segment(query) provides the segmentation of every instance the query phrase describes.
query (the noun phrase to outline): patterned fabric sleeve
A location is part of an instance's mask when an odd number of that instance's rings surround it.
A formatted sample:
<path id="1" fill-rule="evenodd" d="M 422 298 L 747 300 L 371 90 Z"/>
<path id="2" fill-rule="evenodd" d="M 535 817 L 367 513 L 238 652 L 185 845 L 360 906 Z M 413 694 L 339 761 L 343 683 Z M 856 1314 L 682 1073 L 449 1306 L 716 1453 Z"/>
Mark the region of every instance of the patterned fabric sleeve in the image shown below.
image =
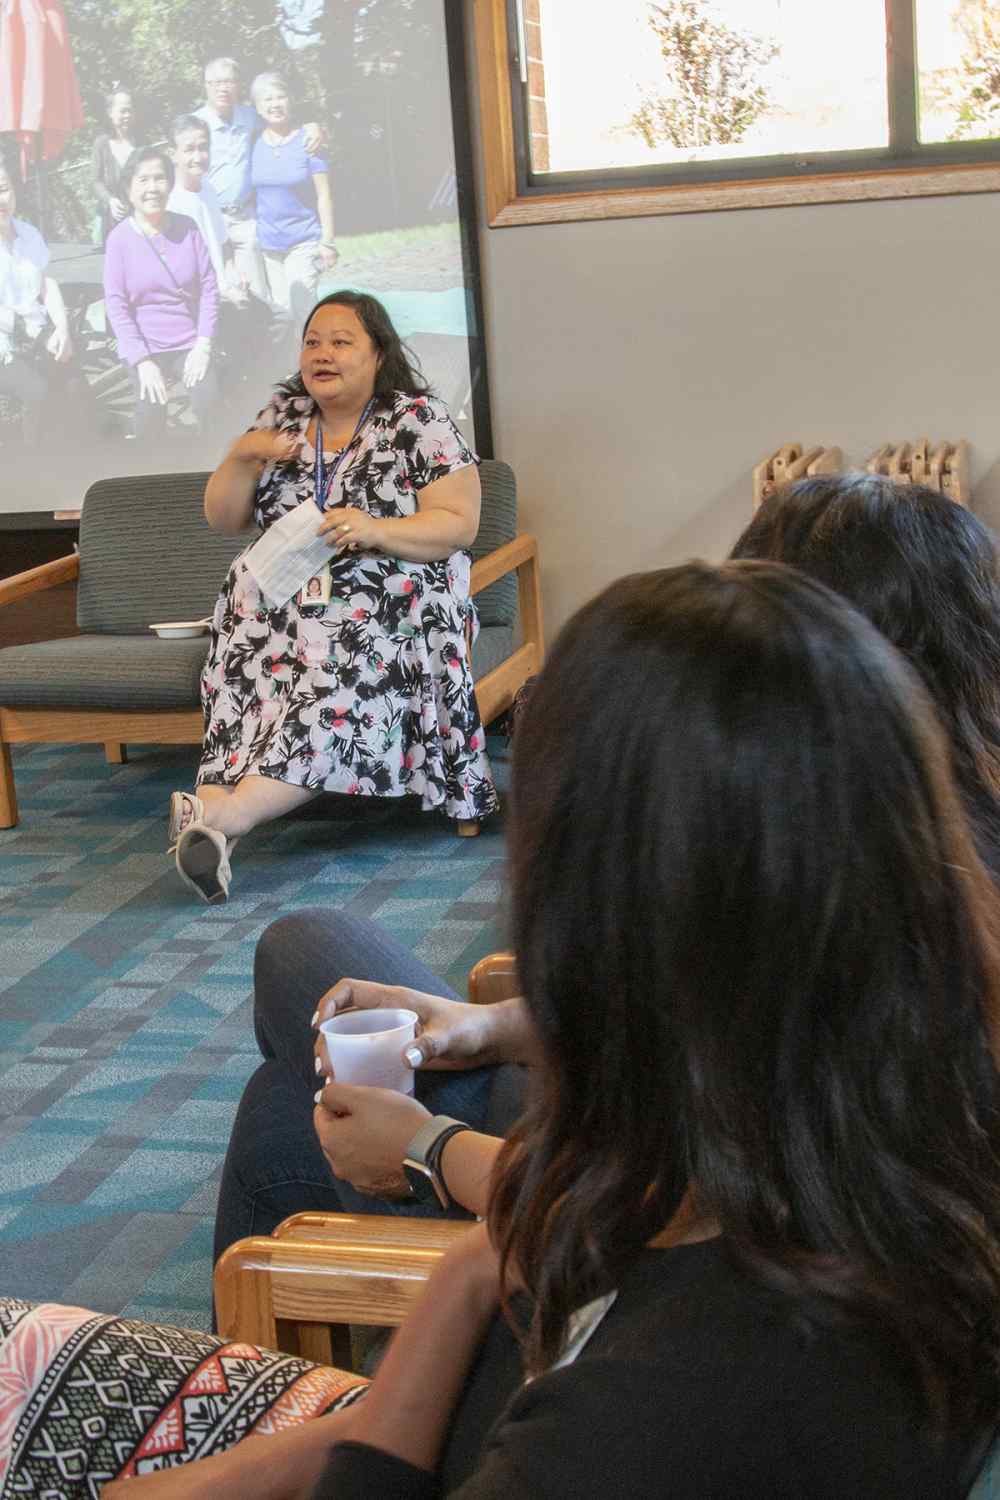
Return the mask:
<path id="1" fill-rule="evenodd" d="M 397 409 L 396 428 L 396 445 L 407 453 L 407 469 L 414 488 L 418 490 L 455 471 L 480 461 L 468 446 L 443 402 L 431 397 L 403 398 L 403 404 Z"/>
<path id="2" fill-rule="evenodd" d="M 279 425 L 282 409 L 279 396 L 275 395 L 259 412 L 247 431 L 266 430 L 271 430 Z"/>
<path id="3" fill-rule="evenodd" d="M 248 430 L 284 428 L 288 429 L 297 427 L 304 430 L 314 409 L 312 399 L 307 395 L 300 396 L 290 395 L 278 389 L 264 408 L 260 411 Z"/>

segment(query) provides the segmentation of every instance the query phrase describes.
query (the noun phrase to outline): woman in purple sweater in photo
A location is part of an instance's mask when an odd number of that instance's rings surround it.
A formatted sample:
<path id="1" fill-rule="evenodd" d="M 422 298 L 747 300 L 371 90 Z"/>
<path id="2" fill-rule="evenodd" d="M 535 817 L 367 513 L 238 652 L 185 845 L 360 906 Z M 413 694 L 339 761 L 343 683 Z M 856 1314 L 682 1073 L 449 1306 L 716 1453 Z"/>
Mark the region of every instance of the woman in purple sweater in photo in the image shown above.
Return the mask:
<path id="1" fill-rule="evenodd" d="M 168 211 L 166 205 L 175 175 L 170 157 L 157 148 L 139 148 L 128 161 L 122 173 L 122 184 L 131 212 L 110 234 L 105 251 L 104 274 L 105 305 L 122 360 L 130 367 L 135 395 L 135 437 L 146 439 L 165 430 L 169 384 L 177 383 L 186 391 L 195 427 L 204 427 L 206 413 L 217 397 L 217 384 L 212 362 L 212 342 L 218 315 L 218 287 L 209 252 L 201 233 L 191 219 Z"/>

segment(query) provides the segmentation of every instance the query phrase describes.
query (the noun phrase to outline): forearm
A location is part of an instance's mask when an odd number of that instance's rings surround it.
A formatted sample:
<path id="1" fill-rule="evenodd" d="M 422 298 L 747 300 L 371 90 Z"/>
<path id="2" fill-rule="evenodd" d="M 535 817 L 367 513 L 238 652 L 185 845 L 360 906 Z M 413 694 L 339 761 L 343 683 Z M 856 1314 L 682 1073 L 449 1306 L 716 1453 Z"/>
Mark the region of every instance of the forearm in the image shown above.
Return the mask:
<path id="1" fill-rule="evenodd" d="M 320 221 L 322 234 L 322 242 L 331 247 L 334 242 L 335 232 L 332 194 L 328 177 L 323 174 L 315 174 L 314 181 L 317 199 L 317 213 Z"/>
<path id="2" fill-rule="evenodd" d="M 206 248 L 199 248 L 200 290 L 198 308 L 197 337 L 206 343 L 210 343 L 215 333 L 218 318 L 219 292 L 217 279 Z"/>
<path id="3" fill-rule="evenodd" d="M 212 474 L 206 487 L 204 506 L 206 519 L 214 531 L 234 535 L 246 529 L 251 523 L 257 484 L 263 465 L 259 460 L 239 457 L 230 453 Z"/>
<path id="4" fill-rule="evenodd" d="M 43 302 L 49 317 L 56 329 L 64 334 L 68 329 L 68 319 L 67 310 L 58 284 L 52 277 L 46 276 L 44 282 L 44 293 Z"/>
<path id="5" fill-rule="evenodd" d="M 306 1421 L 269 1436 L 249 1436 L 226 1451 L 178 1469 L 168 1469 L 136 1479 L 114 1481 L 100 1491 L 107 1500 L 128 1500 L 133 1485 L 139 1485 L 135 1492 L 151 1499 L 162 1492 L 164 1500 L 177 1500 L 181 1494 L 204 1495 L 210 1493 L 239 1496 L 241 1500 L 310 1500 L 324 1469 L 331 1447 L 339 1440 L 353 1437 L 354 1408 Z"/>
<path id="6" fill-rule="evenodd" d="M 92 156 L 93 173 L 93 184 L 95 192 L 99 200 L 105 207 L 109 207 L 112 195 L 109 188 L 104 179 L 104 164 L 100 147 L 96 145 Z"/>
<path id="7" fill-rule="evenodd" d="M 438 1170 L 450 1196 L 469 1212 L 480 1218 L 485 1217 L 488 1208 L 490 1184 L 495 1163 L 503 1144 L 503 1139 L 464 1129 L 450 1137 L 445 1143 L 438 1165 Z"/>
<path id="8" fill-rule="evenodd" d="M 110 256 L 105 251 L 105 312 L 117 342 L 119 358 L 133 366 L 151 355 L 132 310 L 124 278 L 116 264 L 109 264 Z"/>
<path id="9" fill-rule="evenodd" d="M 445 509 L 429 508 L 408 517 L 383 519 L 378 524 L 378 546 L 386 554 L 406 561 L 426 562 L 443 560 L 456 551 L 470 546 L 476 533 L 471 533 L 467 518 Z"/>
<path id="10" fill-rule="evenodd" d="M 496 1279 L 484 1277 L 478 1265 L 456 1261 L 454 1251 L 431 1278 L 417 1307 L 397 1333 L 382 1363 L 367 1397 L 354 1410 L 350 1438 L 382 1449 L 425 1470 L 433 1470 L 438 1462 L 452 1413 L 497 1304 Z"/>
<path id="11" fill-rule="evenodd" d="M 531 1024 L 522 997 L 514 997 L 508 1000 L 489 1005 L 482 1008 L 489 1025 L 488 1040 L 488 1054 L 483 1060 L 490 1063 L 518 1063 L 531 1066 L 539 1062 L 537 1036 Z"/>

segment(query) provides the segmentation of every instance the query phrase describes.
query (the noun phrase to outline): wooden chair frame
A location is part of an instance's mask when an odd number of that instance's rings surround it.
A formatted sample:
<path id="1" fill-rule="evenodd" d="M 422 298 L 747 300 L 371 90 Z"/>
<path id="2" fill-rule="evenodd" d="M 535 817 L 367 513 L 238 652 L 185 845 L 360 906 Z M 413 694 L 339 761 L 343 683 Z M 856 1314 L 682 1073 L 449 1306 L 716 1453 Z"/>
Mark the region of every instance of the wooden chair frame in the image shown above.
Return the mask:
<path id="1" fill-rule="evenodd" d="M 229 1247 L 214 1268 L 214 1298 L 219 1331 L 227 1339 L 258 1344 L 325 1363 L 349 1363 L 347 1327 L 353 1323 L 371 1326 L 394 1326 L 404 1320 L 442 1256 L 470 1227 L 469 1221 L 304 1212 L 284 1220 L 271 1235 L 246 1238 Z M 518 984 L 513 953 L 499 952 L 484 956 L 469 974 L 469 999 L 474 1003 L 494 1003 L 517 994 Z"/>
<path id="2" fill-rule="evenodd" d="M 122 763 L 126 744 L 199 744 L 205 728 L 201 708 L 103 712 L 90 708 L 13 708 L 0 706 L 0 829 L 14 827 L 19 820 L 10 745 L 22 743 L 103 743 L 109 763 Z M 470 588 L 473 596 L 514 570 L 518 579 L 521 644 L 507 659 L 476 683 L 476 698 L 484 726 L 509 708 L 520 685 L 542 667 L 544 645 L 537 544 L 533 536 L 524 532 L 473 564 Z M 80 578 L 80 558 L 74 553 L 0 581 L 0 606 Z"/>

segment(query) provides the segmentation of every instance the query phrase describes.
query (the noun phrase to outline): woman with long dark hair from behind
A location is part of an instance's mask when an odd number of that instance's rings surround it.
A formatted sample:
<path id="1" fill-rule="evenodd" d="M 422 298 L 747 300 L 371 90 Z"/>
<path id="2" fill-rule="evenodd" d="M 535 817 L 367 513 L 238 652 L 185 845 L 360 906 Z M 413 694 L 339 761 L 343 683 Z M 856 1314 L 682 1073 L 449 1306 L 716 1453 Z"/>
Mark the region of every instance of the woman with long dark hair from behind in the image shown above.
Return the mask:
<path id="1" fill-rule="evenodd" d="M 855 473 L 800 480 L 768 497 L 738 540 L 730 556 L 785 562 L 818 579 L 851 600 L 911 662 L 928 688 L 950 742 L 956 780 L 982 857 L 996 881 L 1000 881 L 1000 582 L 994 538 L 986 526 L 967 510 L 923 485 L 900 486 L 885 477 Z"/>
<path id="2" fill-rule="evenodd" d="M 129 1480 L 128 1500 L 209 1500 L 223 1492 L 254 1500 L 313 1495 L 339 1500 L 592 1500 L 638 1495 L 957 1500 L 966 1493 L 1000 1415 L 1000 1089 L 994 1056 L 998 994 L 994 888 L 978 860 L 950 776 L 947 746 L 920 681 L 888 642 L 843 599 L 785 566 L 747 563 L 692 565 L 621 580 L 568 623 L 543 672 L 515 741 L 511 832 L 513 939 L 539 1058 L 536 1098 L 501 1154 L 486 1225 L 472 1227 L 447 1257 L 387 1354 L 366 1398 L 347 1410 L 173 1473 Z M 516 1369 L 502 1304 L 523 1337 L 523 1365 Z M 497 1418 L 484 1444 L 484 1408 Z"/>

